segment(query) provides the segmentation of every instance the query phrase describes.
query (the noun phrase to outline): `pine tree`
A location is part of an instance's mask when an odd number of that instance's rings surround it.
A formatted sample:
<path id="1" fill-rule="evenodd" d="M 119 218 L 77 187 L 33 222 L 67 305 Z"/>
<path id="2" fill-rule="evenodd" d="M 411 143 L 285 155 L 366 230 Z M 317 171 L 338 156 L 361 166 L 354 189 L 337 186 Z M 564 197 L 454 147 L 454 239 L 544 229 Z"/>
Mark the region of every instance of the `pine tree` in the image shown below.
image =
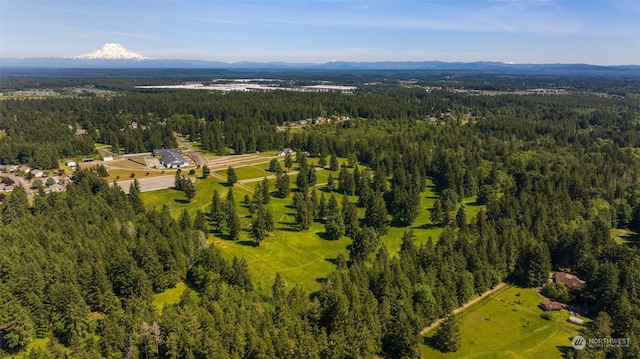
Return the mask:
<path id="1" fill-rule="evenodd" d="M 233 186 L 238 180 L 236 173 L 233 167 L 229 166 L 227 170 L 227 184 L 231 186 Z"/>
<path id="2" fill-rule="evenodd" d="M 301 198 L 296 206 L 296 224 L 300 230 L 304 230 L 308 229 L 311 225 L 313 221 L 314 216 L 313 215 L 313 210 L 311 206 L 310 200 L 301 196 Z"/>
<path id="3" fill-rule="evenodd" d="M 327 216 L 326 215 L 327 209 L 326 199 L 325 198 L 324 193 L 321 193 L 320 198 L 318 204 L 317 217 L 315 219 L 320 220 Z"/>
<path id="4" fill-rule="evenodd" d="M 310 167 L 308 173 L 308 185 L 312 187 L 316 185 L 317 179 L 315 167 Z"/>
<path id="5" fill-rule="evenodd" d="M 290 153 L 286 153 L 285 155 L 284 162 L 285 166 L 289 171 L 292 167 L 293 163 L 292 158 Z"/>
<path id="6" fill-rule="evenodd" d="M 334 152 L 334 154 L 331 155 L 329 165 L 329 170 L 332 171 L 337 171 L 339 168 L 337 157 Z"/>
<path id="7" fill-rule="evenodd" d="M 328 217 L 325 224 L 325 233 L 330 240 L 337 240 L 341 238 L 345 233 L 345 227 L 342 216 L 341 212 L 337 211 L 336 213 Z"/>
<path id="8" fill-rule="evenodd" d="M 202 168 L 202 177 L 203 179 L 207 179 L 209 176 L 211 171 L 207 164 L 204 164 Z"/>
<path id="9" fill-rule="evenodd" d="M 290 192 L 290 182 L 289 175 L 285 172 L 284 172 L 277 175 L 276 184 L 276 190 L 278 197 L 283 198 L 285 198 L 289 196 Z"/>
<path id="10" fill-rule="evenodd" d="M 181 177 L 181 173 L 180 169 L 178 169 L 175 174 L 174 184 L 174 188 L 179 191 L 183 190 L 183 178 Z"/>
<path id="11" fill-rule="evenodd" d="M 262 203 L 266 205 L 270 202 L 270 196 L 269 185 L 268 181 L 266 177 L 264 177 L 262 182 L 261 191 L 261 195 Z"/>
<path id="12" fill-rule="evenodd" d="M 464 232 L 468 229 L 467 221 L 466 212 L 464 204 L 462 205 L 461 205 L 456 215 L 456 224 L 459 229 Z"/>
<path id="13" fill-rule="evenodd" d="M 353 195 L 355 192 L 355 184 L 353 174 L 352 172 L 348 170 L 346 165 L 342 165 L 339 173 L 338 184 L 338 192 L 349 195 Z"/>
<path id="14" fill-rule="evenodd" d="M 370 206 L 366 209 L 364 221 L 366 225 L 374 229 L 379 236 L 386 233 L 388 223 L 387 218 L 387 212 L 384 200 L 381 193 L 378 193 L 373 196 Z"/>
<path id="15" fill-rule="evenodd" d="M 318 166 L 323 168 L 327 166 L 327 163 L 326 154 L 325 154 L 321 152 L 319 156 L 318 162 Z"/>
<path id="16" fill-rule="evenodd" d="M 349 202 L 346 207 L 342 210 L 344 214 L 343 217 L 345 228 L 345 235 L 351 238 L 353 238 L 359 229 L 359 222 L 357 210 L 355 204 Z"/>
<path id="17" fill-rule="evenodd" d="M 330 216 L 339 211 L 339 207 L 336 199 L 334 195 L 332 194 L 329 199 L 328 201 L 326 213 L 326 216 Z"/>
<path id="18" fill-rule="evenodd" d="M 270 212 L 264 206 L 260 206 L 254 219 L 251 224 L 251 236 L 258 245 L 266 238 L 269 232 L 273 230 L 274 225 L 272 216 Z"/>
<path id="19" fill-rule="evenodd" d="M 190 216 L 186 210 L 187 209 L 183 209 L 179 220 L 179 224 L 180 228 L 182 231 L 186 231 L 192 227 L 191 220 Z"/>
<path id="20" fill-rule="evenodd" d="M 272 158 L 270 162 L 268 171 L 280 174 L 283 171 L 281 166 L 279 162 L 276 158 Z"/>
<path id="21" fill-rule="evenodd" d="M 330 172 L 327 179 L 327 181 L 326 188 L 328 192 L 333 192 L 335 188 L 335 181 L 332 174 Z"/>
<path id="22" fill-rule="evenodd" d="M 195 196 L 196 192 L 195 187 L 191 181 L 187 178 L 184 179 L 183 190 L 184 191 L 187 201 L 190 202 Z"/>
<path id="23" fill-rule="evenodd" d="M 374 252 L 378 244 L 378 239 L 375 230 L 366 226 L 356 232 L 352 239 L 352 244 L 351 248 L 350 257 L 351 261 L 357 262 L 366 260 L 369 255 Z"/>
<path id="24" fill-rule="evenodd" d="M 448 314 L 443 320 L 438 327 L 434 336 L 433 340 L 439 350 L 445 353 L 450 352 L 457 352 L 461 346 L 460 329 L 459 324 L 455 315 L 453 314 Z"/>
<path id="25" fill-rule="evenodd" d="M 139 182 L 135 179 L 130 186 L 128 197 L 129 202 L 131 205 L 135 213 L 143 213 L 145 209 L 144 204 L 142 200 L 139 196 L 140 192 Z"/>
<path id="26" fill-rule="evenodd" d="M 240 220 L 237 212 L 235 207 L 235 203 L 227 201 L 225 204 L 226 223 L 228 227 L 230 239 L 233 240 L 238 240 L 241 229 L 240 224 Z"/>
<path id="27" fill-rule="evenodd" d="M 202 231 L 206 236 L 208 233 L 208 228 L 205 214 L 199 208 L 196 212 L 196 215 L 193 228 L 196 230 Z"/>

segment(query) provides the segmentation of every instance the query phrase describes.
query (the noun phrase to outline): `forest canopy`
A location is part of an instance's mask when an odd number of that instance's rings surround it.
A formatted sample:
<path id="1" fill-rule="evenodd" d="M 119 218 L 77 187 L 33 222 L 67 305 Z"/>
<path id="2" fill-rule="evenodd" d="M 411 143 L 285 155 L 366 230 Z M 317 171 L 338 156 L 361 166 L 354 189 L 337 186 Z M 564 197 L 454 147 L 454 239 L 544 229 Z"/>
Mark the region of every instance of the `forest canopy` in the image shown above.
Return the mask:
<path id="1" fill-rule="evenodd" d="M 49 338 L 46 348 L 29 350 L 30 357 L 143 358 L 361 358 L 366 357 L 419 358 L 420 330 L 441 317 L 455 330 L 451 311 L 467 301 L 504 281 L 527 287 L 544 285 L 552 268 L 570 271 L 587 281 L 580 299 L 601 330 L 613 337 L 631 338 L 630 348 L 609 351 L 608 356 L 634 358 L 640 356 L 640 256 L 637 248 L 616 243 L 611 237 L 611 228 L 640 232 L 640 86 L 621 80 L 575 81 L 572 93 L 556 95 L 477 94 L 426 87 L 438 82 L 430 79 L 416 82 L 367 85 L 352 94 L 276 92 L 226 93 L 122 90 L 115 95 L 0 100 L 0 164 L 25 164 L 44 169 L 57 168 L 60 160 L 94 153 L 96 143 L 111 145 L 115 153 L 131 153 L 176 146 L 175 132 L 199 144 L 203 151 L 220 155 L 292 148 L 299 154 L 294 207 L 301 232 L 314 220 L 324 223 L 332 240 L 345 236 L 351 239 L 350 256 L 336 261 L 336 270 L 326 276 L 318 293 L 307 293 L 278 275 L 272 284 L 257 283 L 249 274 L 249 265 L 244 258 L 225 259 L 220 248 L 209 241 L 209 226 L 218 225 L 238 231 L 234 199 L 214 193 L 211 211 L 192 220 L 186 212 L 174 219 L 168 208 L 146 208 L 135 190 L 127 194 L 90 170 L 78 169 L 65 193 L 38 194 L 31 202 L 19 185 L 0 204 L 0 324 L 6 353 L 21 353 L 36 339 Z M 334 211 L 324 217 L 315 205 L 325 198 L 307 191 L 317 180 L 306 160 L 323 158 L 339 172 L 333 192 L 359 198 L 355 204 L 326 196 Z M 255 238 L 267 234 L 274 223 L 266 206 L 270 199 L 290 196 L 289 179 L 274 165 L 278 189 L 271 195 L 266 178 L 247 205 L 255 205 Z M 433 224 L 444 228 L 439 238 L 418 241 L 410 227 L 419 211 L 429 211 Z M 179 284 L 188 286 L 178 303 L 157 311 L 152 304 L 153 296 Z M 288 123 L 321 116 L 348 116 L 350 120 L 289 131 L 277 128 Z M 398 253 L 391 252 L 377 240 L 392 226 L 406 229 Z M 433 209 L 419 208 L 426 177 L 435 181 L 439 194 Z M 468 221 L 460 199 L 475 197 L 485 209 Z M 485 88 L 505 90 L 505 80 L 482 78 Z M 330 164 L 336 156 L 349 159 L 345 165 Z M 569 78 L 543 80 L 565 85 Z M 363 209 L 365 216 L 358 219 L 356 206 Z M 569 355 L 589 355 L 589 349 Z M 479 87 L 479 80 L 464 84 Z"/>

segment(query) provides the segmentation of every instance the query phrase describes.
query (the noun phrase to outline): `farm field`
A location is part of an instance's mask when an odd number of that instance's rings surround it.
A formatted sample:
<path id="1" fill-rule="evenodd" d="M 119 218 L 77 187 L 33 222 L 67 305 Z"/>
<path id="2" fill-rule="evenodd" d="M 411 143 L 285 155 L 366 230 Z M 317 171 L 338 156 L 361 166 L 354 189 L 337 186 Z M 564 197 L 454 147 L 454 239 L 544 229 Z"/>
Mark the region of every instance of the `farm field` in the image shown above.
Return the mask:
<path id="1" fill-rule="evenodd" d="M 543 311 L 536 306 L 544 299 L 537 293 L 535 288 L 522 288 L 507 286 L 459 313 L 458 318 L 460 326 L 461 340 L 460 349 L 454 353 L 443 353 L 429 346 L 431 339 L 435 333 L 435 329 L 430 330 L 424 337 L 424 343 L 421 347 L 422 358 L 563 358 L 563 352 L 571 350 L 571 338 L 579 334 L 580 326 L 568 322 L 569 312 L 563 311 L 551 313 L 551 319 L 547 320 L 541 317 Z"/>

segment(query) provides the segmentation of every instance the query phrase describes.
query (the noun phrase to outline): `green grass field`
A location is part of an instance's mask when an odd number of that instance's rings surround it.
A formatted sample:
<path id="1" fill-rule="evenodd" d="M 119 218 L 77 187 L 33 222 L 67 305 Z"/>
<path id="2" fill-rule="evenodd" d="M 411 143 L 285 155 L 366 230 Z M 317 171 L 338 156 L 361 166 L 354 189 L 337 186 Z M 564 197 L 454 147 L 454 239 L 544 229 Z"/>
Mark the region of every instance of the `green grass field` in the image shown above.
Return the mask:
<path id="1" fill-rule="evenodd" d="M 178 282 L 174 288 L 170 288 L 161 293 L 155 294 L 153 297 L 153 301 L 152 303 L 158 314 L 161 314 L 163 309 L 165 305 L 171 305 L 179 303 L 182 295 L 187 288 L 184 282 Z"/>
<path id="2" fill-rule="evenodd" d="M 421 346 L 422 358 L 563 358 L 563 351 L 572 350 L 570 338 L 579 334 L 580 326 L 568 322 L 569 313 L 565 311 L 551 313 L 551 320 L 541 318 L 543 311 L 536 306 L 543 300 L 533 288 L 520 288 L 507 286 L 458 314 L 461 331 L 461 346 L 458 352 L 444 354 L 428 345 L 436 330 L 432 330 L 425 335 L 425 345 Z"/>
<path id="3" fill-rule="evenodd" d="M 269 288 L 278 272 L 290 286 L 298 285 L 310 294 L 321 288 L 321 282 L 335 267 L 335 259 L 340 252 L 348 259 L 351 240 L 345 237 L 337 241 L 323 240 L 324 224 L 315 222 L 308 230 L 300 231 L 295 228 L 295 210 L 291 206 L 293 193 L 286 199 L 273 198 L 267 207 L 271 212 L 275 222 L 275 229 L 259 247 L 255 247 L 248 230 L 251 219 L 248 210 L 242 203 L 244 196 L 252 193 L 244 188 L 253 189 L 265 175 L 272 175 L 266 169 L 269 163 L 260 165 L 239 167 L 235 169 L 240 180 L 257 180 L 240 185 L 234 186 L 234 193 L 241 223 L 242 230 L 239 241 L 232 241 L 210 232 L 209 240 L 221 249 L 226 258 L 231 259 L 235 256 L 246 259 L 249 265 L 250 273 L 257 288 Z M 199 179 L 195 182 L 196 195 L 190 203 L 186 202 L 183 192 L 171 189 L 142 193 L 141 197 L 147 206 L 159 210 L 166 204 L 175 218 L 179 217 L 181 212 L 186 209 L 193 219 L 197 210 L 209 213 L 212 192 L 217 189 L 224 200 L 228 190 L 226 183 L 226 170 L 214 172 L 224 179 L 211 176 L 207 180 Z M 381 242 L 389 249 L 390 253 L 397 253 L 400 247 L 402 234 L 412 228 L 417 238 L 418 244 L 426 242 L 430 236 L 436 241 L 443 228 L 432 225 L 429 214 L 437 195 L 433 182 L 428 178 L 426 191 L 421 196 L 421 213 L 410 228 L 389 227 L 388 232 L 381 237 Z M 329 172 L 337 179 L 338 171 L 316 170 L 317 178 L 316 190 L 323 191 Z M 474 204 L 476 198 L 469 198 L 464 200 L 467 210 L 467 217 L 469 221 L 477 214 L 481 207 Z M 290 175 L 291 187 L 295 188 L 296 175 Z M 275 179 L 269 179 L 270 189 L 274 191 Z M 358 208 L 359 217 L 364 218 L 364 208 Z M 334 193 L 339 203 L 343 195 Z M 356 202 L 357 196 L 351 196 L 349 201 Z M 324 194 L 327 201 L 331 194 L 319 191 Z"/>

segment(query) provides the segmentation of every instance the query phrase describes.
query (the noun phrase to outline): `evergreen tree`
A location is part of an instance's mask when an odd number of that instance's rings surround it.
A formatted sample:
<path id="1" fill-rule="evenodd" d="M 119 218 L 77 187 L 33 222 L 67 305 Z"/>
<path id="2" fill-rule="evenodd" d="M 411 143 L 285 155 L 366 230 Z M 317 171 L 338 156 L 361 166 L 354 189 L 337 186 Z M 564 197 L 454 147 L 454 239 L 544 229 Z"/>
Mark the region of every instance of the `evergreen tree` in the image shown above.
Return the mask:
<path id="1" fill-rule="evenodd" d="M 231 186 L 233 186 L 238 180 L 236 173 L 233 167 L 229 166 L 227 170 L 227 184 Z"/>
<path id="2" fill-rule="evenodd" d="M 355 193 L 355 184 L 353 174 L 352 172 L 348 170 L 346 165 L 342 165 L 339 173 L 338 184 L 338 191 L 343 194 L 352 195 Z"/>
<path id="3" fill-rule="evenodd" d="M 336 199 L 334 195 L 332 194 L 329 199 L 328 201 L 326 213 L 326 216 L 330 216 L 339 211 L 340 210 Z"/>
<path id="4" fill-rule="evenodd" d="M 270 194 L 269 185 L 268 181 L 266 177 L 264 177 L 262 182 L 261 193 L 263 204 L 268 204 L 270 201 Z"/>
<path id="5" fill-rule="evenodd" d="M 233 240 L 238 240 L 241 229 L 239 217 L 235 207 L 235 202 L 231 201 L 226 201 L 224 205 L 225 207 L 225 211 L 226 223 L 228 227 L 230 239 Z"/>
<path id="6" fill-rule="evenodd" d="M 136 178 L 130 186 L 129 190 L 128 199 L 135 213 L 143 213 L 145 209 L 144 204 L 142 200 L 139 195 L 141 194 L 140 190 L 139 183 Z"/>
<path id="7" fill-rule="evenodd" d="M 288 171 L 291 169 L 293 164 L 292 157 L 290 153 L 286 153 L 285 156 L 284 160 L 284 164 Z"/>
<path id="8" fill-rule="evenodd" d="M 332 174 L 330 172 L 327 179 L 327 181 L 326 188 L 328 192 L 333 192 L 335 188 L 335 181 Z"/>
<path id="9" fill-rule="evenodd" d="M 268 209 L 267 210 L 264 206 L 260 206 L 254 219 L 251 223 L 251 229 L 250 233 L 252 237 L 258 246 L 265 238 L 266 238 L 270 231 L 272 231 L 274 225 L 272 216 Z"/>
<path id="10" fill-rule="evenodd" d="M 195 188 L 195 187 L 191 181 L 187 178 L 185 178 L 183 186 L 183 190 L 185 194 L 187 201 L 190 202 L 194 198 L 196 193 Z"/>
<path id="11" fill-rule="evenodd" d="M 193 225 L 194 230 L 198 230 L 203 232 L 206 235 L 208 235 L 208 228 L 205 214 L 199 208 L 196 212 L 196 216 L 194 222 L 194 227 Z"/>
<path id="12" fill-rule="evenodd" d="M 316 171 L 315 167 L 310 167 L 308 173 L 308 185 L 312 187 L 316 185 L 317 181 Z"/>
<path id="13" fill-rule="evenodd" d="M 547 282 L 551 269 L 551 261 L 549 251 L 547 245 L 541 242 L 531 246 L 529 251 L 528 258 L 527 285 L 533 287 L 537 287 L 542 285 Z"/>
<path id="14" fill-rule="evenodd" d="M 329 170 L 332 171 L 337 171 L 339 168 L 337 157 L 334 152 L 334 154 L 331 155 L 329 163 Z"/>
<path id="15" fill-rule="evenodd" d="M 282 172 L 283 171 L 281 166 L 279 162 L 276 158 L 274 158 L 270 160 L 269 168 L 268 171 L 273 172 L 278 174 Z"/>
<path id="16" fill-rule="evenodd" d="M 289 175 L 285 172 L 281 172 L 283 173 L 278 174 L 276 180 L 276 190 L 278 197 L 283 198 L 285 198 L 289 196 L 290 190 L 290 182 Z"/>
<path id="17" fill-rule="evenodd" d="M 318 162 L 318 166 L 322 168 L 326 167 L 327 165 L 327 161 L 326 154 L 322 153 L 319 156 Z"/>
<path id="18" fill-rule="evenodd" d="M 456 352 L 459 350 L 461 342 L 459 324 L 455 315 L 453 314 L 448 314 L 438 327 L 432 340 L 435 343 L 439 350 L 445 353 L 450 352 Z"/>
<path id="19" fill-rule="evenodd" d="M 179 191 L 183 190 L 183 176 L 182 178 L 180 169 L 178 169 L 175 174 L 174 184 L 174 188 Z"/>
<path id="20" fill-rule="evenodd" d="M 6 322 L 6 327 L 4 335 L 4 340 L 8 348 L 15 351 L 23 349 L 28 345 L 35 336 L 34 325 L 29 315 L 29 313 L 23 306 L 16 304 L 10 302 L 7 306 L 8 319 Z"/>
<path id="21" fill-rule="evenodd" d="M 345 235 L 351 238 L 353 238 L 359 229 L 359 222 L 357 210 L 355 204 L 349 202 L 346 207 L 347 208 L 343 208 L 343 216 L 345 228 Z"/>
<path id="22" fill-rule="evenodd" d="M 209 176 L 211 171 L 207 164 L 204 164 L 202 168 L 202 177 L 203 179 L 207 179 Z"/>
<path id="23" fill-rule="evenodd" d="M 378 193 L 373 196 L 370 206 L 367 207 L 365 214 L 364 223 L 368 226 L 374 229 L 379 236 L 386 233 L 388 223 L 387 218 L 387 212 L 385 204 L 381 194 Z"/>
<path id="24" fill-rule="evenodd" d="M 297 226 L 300 230 L 304 230 L 308 229 L 311 225 L 313 221 L 314 215 L 312 205 L 309 199 L 303 197 L 305 196 L 300 196 L 300 200 L 296 206 L 296 222 Z"/>
<path id="25" fill-rule="evenodd" d="M 328 217 L 325 224 L 325 233 L 330 240 L 337 240 L 341 238 L 345 233 L 345 227 L 342 216 L 341 212 L 337 211 L 336 213 Z"/>
<path id="26" fill-rule="evenodd" d="M 350 255 L 351 262 L 358 262 L 366 260 L 369 255 L 374 252 L 377 246 L 378 242 L 378 237 L 374 229 L 366 226 L 359 230 L 358 230 L 352 239 L 352 243 Z"/>
<path id="27" fill-rule="evenodd" d="M 468 227 L 467 223 L 466 210 L 464 205 L 465 204 L 461 205 L 456 215 L 456 224 L 458 228 L 462 231 L 466 231 Z"/>
<path id="28" fill-rule="evenodd" d="M 327 211 L 327 205 L 324 193 L 321 193 L 320 198 L 318 204 L 317 215 L 316 220 L 320 220 L 327 216 L 326 215 Z"/>

